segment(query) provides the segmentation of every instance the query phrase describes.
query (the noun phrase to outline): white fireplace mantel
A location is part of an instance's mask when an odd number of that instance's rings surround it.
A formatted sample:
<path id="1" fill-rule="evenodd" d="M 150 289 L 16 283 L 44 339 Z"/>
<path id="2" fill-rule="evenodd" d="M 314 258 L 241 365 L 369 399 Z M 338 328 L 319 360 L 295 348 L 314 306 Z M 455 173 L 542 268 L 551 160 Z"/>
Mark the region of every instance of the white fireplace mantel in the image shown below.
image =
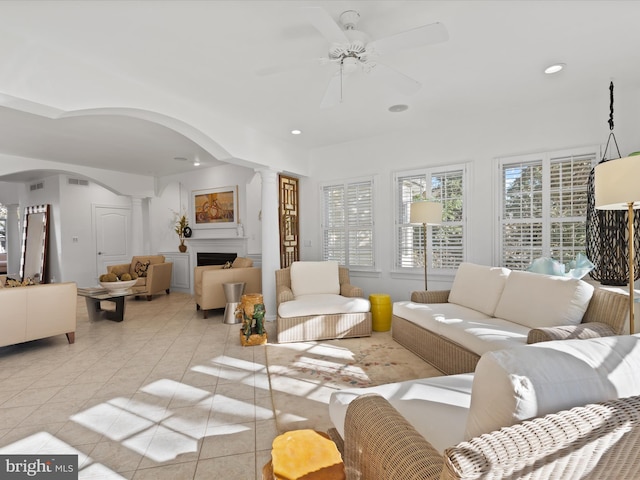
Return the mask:
<path id="1" fill-rule="evenodd" d="M 240 257 L 246 257 L 248 248 L 248 237 L 221 237 L 217 238 L 193 238 L 185 239 L 185 242 L 188 248 L 187 251 L 191 253 L 192 265 L 196 265 L 197 253 L 202 252 L 236 253 Z"/>

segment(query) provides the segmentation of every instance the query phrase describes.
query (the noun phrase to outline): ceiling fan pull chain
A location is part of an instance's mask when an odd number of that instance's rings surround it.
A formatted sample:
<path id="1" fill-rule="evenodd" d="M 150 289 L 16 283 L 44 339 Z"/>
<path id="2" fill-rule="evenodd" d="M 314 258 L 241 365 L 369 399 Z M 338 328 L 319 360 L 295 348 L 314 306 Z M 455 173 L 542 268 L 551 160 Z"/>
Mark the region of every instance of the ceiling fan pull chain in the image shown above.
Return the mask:
<path id="1" fill-rule="evenodd" d="M 610 113 L 608 122 L 610 130 L 606 145 L 604 150 L 602 159 L 600 163 L 606 161 L 606 157 L 609 146 L 609 143 L 612 137 L 618 154 L 618 158 L 622 158 L 620 152 L 615 135 L 613 131 L 614 127 L 614 121 L 613 117 L 614 109 L 614 85 L 612 80 L 609 88 L 610 92 Z"/>
<path id="2" fill-rule="evenodd" d="M 611 131 L 613 131 L 614 127 L 614 117 L 613 119 L 614 109 L 613 107 L 614 103 L 614 85 L 612 81 L 611 80 L 609 89 L 610 91 L 610 113 L 608 122 L 610 130 Z"/>
<path id="3" fill-rule="evenodd" d="M 343 101 L 343 81 L 344 77 L 343 72 L 344 64 L 343 66 L 344 59 L 344 57 L 340 62 L 340 103 L 344 102 Z"/>

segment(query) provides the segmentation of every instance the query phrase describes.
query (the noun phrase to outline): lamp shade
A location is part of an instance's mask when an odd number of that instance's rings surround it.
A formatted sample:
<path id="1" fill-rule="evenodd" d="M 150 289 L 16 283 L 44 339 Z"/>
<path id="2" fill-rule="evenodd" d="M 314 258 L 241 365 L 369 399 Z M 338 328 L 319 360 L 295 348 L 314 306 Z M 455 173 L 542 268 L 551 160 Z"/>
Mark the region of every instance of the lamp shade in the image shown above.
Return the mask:
<path id="1" fill-rule="evenodd" d="M 595 206 L 598 209 L 609 210 L 627 210 L 630 202 L 634 203 L 633 208 L 636 209 L 640 208 L 640 156 L 630 156 L 601 163 L 595 167 L 594 181 L 595 199 Z"/>
<path id="2" fill-rule="evenodd" d="M 419 201 L 410 203 L 410 223 L 419 224 L 436 225 L 442 223 L 442 204 L 438 202 L 428 201 Z"/>

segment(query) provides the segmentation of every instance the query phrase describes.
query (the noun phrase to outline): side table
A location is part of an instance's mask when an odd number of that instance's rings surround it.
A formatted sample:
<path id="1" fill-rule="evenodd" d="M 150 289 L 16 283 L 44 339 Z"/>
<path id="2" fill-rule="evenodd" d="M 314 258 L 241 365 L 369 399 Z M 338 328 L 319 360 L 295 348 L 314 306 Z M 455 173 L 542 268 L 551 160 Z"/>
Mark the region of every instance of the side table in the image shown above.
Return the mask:
<path id="1" fill-rule="evenodd" d="M 369 296 L 369 299 L 371 304 L 372 320 L 372 329 L 375 331 L 388 331 L 391 327 L 392 314 L 391 299 L 389 294 L 374 293 Z"/>
<path id="2" fill-rule="evenodd" d="M 225 295 L 226 303 L 224 315 L 224 324 L 233 324 L 240 323 L 240 320 L 236 319 L 235 313 L 245 288 L 246 282 L 237 282 L 235 283 L 223 283 L 223 290 Z"/>

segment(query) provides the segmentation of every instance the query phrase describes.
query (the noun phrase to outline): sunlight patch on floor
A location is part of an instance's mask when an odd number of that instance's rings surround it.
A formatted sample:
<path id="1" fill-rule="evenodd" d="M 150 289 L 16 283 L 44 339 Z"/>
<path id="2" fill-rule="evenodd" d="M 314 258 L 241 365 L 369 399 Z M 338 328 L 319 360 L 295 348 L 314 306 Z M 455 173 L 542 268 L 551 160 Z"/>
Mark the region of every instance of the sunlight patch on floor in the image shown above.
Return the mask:
<path id="1" fill-rule="evenodd" d="M 4 447 L 0 448 L 0 452 L 4 455 L 10 454 L 29 455 L 78 455 L 79 480 L 125 480 L 125 478 L 101 464 L 95 462 L 89 456 L 78 450 L 52 435 L 46 432 L 39 432 L 22 439 Z"/>

